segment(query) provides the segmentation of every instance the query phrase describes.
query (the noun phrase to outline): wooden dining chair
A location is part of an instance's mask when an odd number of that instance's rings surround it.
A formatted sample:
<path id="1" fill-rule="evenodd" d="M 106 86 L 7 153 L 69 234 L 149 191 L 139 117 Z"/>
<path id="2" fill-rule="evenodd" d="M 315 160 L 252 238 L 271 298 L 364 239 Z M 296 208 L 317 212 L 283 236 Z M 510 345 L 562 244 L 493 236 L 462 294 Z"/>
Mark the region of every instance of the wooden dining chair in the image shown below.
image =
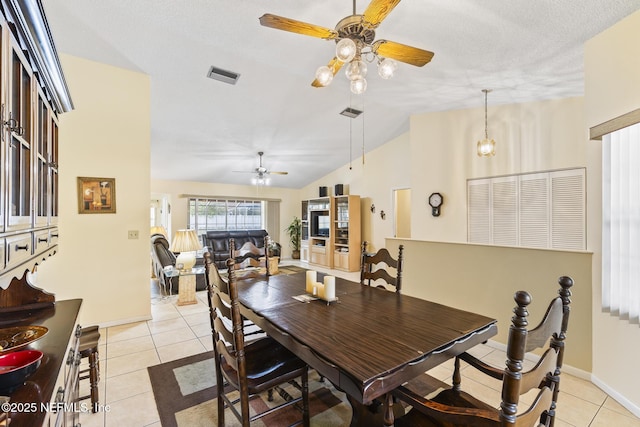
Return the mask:
<path id="1" fill-rule="evenodd" d="M 231 256 L 235 262 L 236 276 L 243 279 L 248 278 L 260 278 L 263 276 L 267 277 L 270 275 L 268 249 L 270 242 L 269 236 L 268 235 L 264 237 L 264 251 L 249 243 L 247 248 L 236 248 L 235 241 L 233 238 L 229 239 L 229 248 Z M 258 264 L 258 268 L 241 267 L 241 265 L 246 265 L 248 260 L 253 261 L 253 264 Z M 262 265 L 264 262 L 264 268 Z"/>
<path id="2" fill-rule="evenodd" d="M 242 315 L 239 308 L 238 290 L 233 259 L 229 259 L 227 263 L 229 278 L 227 284 L 228 292 L 223 291 L 223 286 L 209 286 L 209 297 L 210 313 L 214 343 L 214 355 L 217 385 L 217 397 L 218 427 L 224 427 L 225 407 L 229 409 L 244 427 L 248 427 L 251 422 L 280 409 L 294 405 L 298 407 L 302 402 L 302 419 L 294 425 L 310 426 L 308 392 L 308 365 L 269 336 L 245 344 Z M 293 383 L 300 391 L 300 395 L 294 399 L 287 391 L 279 389 L 284 402 L 263 412 L 251 415 L 248 401 L 261 393 L 287 383 Z M 240 396 L 234 400 L 228 395 L 235 390 Z M 301 378 L 301 386 L 295 382 L 296 378 Z"/>
<path id="3" fill-rule="evenodd" d="M 228 294 L 229 292 L 228 282 L 222 277 L 213 260 L 212 255 L 208 252 L 203 253 L 205 272 L 205 283 L 208 290 L 212 286 L 222 290 L 222 292 Z M 249 320 L 243 317 L 243 331 L 246 341 L 262 338 L 266 336 L 266 335 L 262 329 Z M 213 331 L 213 321 L 211 325 Z M 215 345 L 215 338 L 214 340 L 214 347 Z"/>
<path id="4" fill-rule="evenodd" d="M 513 311 L 512 324 L 509 330 L 505 369 L 498 369 L 480 361 L 465 353 L 456 359 L 452 387 L 442 391 L 429 400 L 403 385 L 393 392 L 396 397 L 412 406 L 411 411 L 394 421 L 397 427 L 470 426 L 487 427 L 507 426 L 528 427 L 535 425 L 553 426 L 554 424 L 563 356 L 570 309 L 570 289 L 573 285 L 573 281 L 570 277 L 562 276 L 559 280 L 560 285 L 559 296 L 552 300 L 540 324 L 531 330 L 527 329 L 528 306 L 531 302 L 531 297 L 527 292 L 521 291 L 516 292 L 514 299 L 517 305 Z M 461 389 L 460 360 L 464 360 L 485 374 L 502 381 L 502 401 L 499 408 L 490 405 Z M 523 361 L 527 349 L 544 348 L 544 352 L 534 367 L 523 373 Z M 535 389 L 537 394 L 530 406 L 524 410 L 518 410 L 520 396 Z"/>
<path id="5" fill-rule="evenodd" d="M 362 255 L 361 266 L 360 283 L 365 284 L 370 286 L 372 281 L 382 279 L 389 285 L 395 287 L 395 292 L 400 293 L 402 282 L 403 254 L 404 245 L 400 245 L 397 259 L 393 258 L 386 248 L 381 249 L 375 253 L 369 253 L 366 249 L 368 244 L 365 240 L 362 244 Z M 396 272 L 394 277 L 387 269 L 392 267 Z M 378 283 L 377 287 L 386 289 L 386 286 Z"/>

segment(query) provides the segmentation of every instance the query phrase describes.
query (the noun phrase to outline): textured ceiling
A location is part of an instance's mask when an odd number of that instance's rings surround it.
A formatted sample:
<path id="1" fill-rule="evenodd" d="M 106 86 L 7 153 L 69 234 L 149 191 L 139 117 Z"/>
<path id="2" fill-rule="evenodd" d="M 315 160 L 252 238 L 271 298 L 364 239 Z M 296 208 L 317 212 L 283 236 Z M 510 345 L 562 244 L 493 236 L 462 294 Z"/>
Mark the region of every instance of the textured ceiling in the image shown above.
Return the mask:
<path id="1" fill-rule="evenodd" d="M 483 107 L 483 88 L 491 89 L 488 106 L 583 95 L 583 42 L 640 8 L 640 0 L 402 0 L 376 30 L 376 39 L 383 38 L 435 52 L 433 60 L 421 69 L 401 63 L 393 80 L 383 80 L 371 71 L 365 96 L 351 96 L 345 76 L 341 71 L 328 88 L 311 88 L 316 68 L 327 63 L 334 56 L 334 42 L 262 27 L 257 19 L 266 12 L 330 28 L 353 11 L 351 0 L 304 1 L 222 0 L 47 0 L 43 2 L 58 51 L 149 74 L 151 83 L 151 174 L 154 179 L 185 180 L 246 184 L 252 175 L 231 172 L 237 170 L 251 171 L 258 166 L 257 151 L 265 151 L 264 164 L 269 170 L 290 172 L 288 176 L 272 175 L 273 186 L 300 188 L 358 157 L 363 143 L 367 152 L 409 130 L 409 115 L 424 112 Z M 205 78 L 211 65 L 241 74 L 236 86 Z M 338 115 L 348 105 L 366 111 L 364 115 L 354 120 Z M 361 14 L 369 2 L 358 2 L 356 11 Z"/>

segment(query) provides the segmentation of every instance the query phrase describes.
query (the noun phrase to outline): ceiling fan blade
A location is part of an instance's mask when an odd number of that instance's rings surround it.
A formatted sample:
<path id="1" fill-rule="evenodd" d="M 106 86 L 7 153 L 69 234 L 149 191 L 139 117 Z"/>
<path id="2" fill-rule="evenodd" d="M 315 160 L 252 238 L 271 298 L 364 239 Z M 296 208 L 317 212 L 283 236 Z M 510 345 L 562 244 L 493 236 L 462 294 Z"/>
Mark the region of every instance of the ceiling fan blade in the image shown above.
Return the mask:
<path id="1" fill-rule="evenodd" d="M 288 172 L 278 171 L 269 171 L 268 174 L 286 175 L 288 175 Z"/>
<path id="2" fill-rule="evenodd" d="M 335 39 L 338 35 L 336 31 L 331 29 L 322 27 L 307 23 L 271 14 L 264 14 L 259 20 L 262 26 L 291 32 L 325 39 Z"/>
<path id="3" fill-rule="evenodd" d="M 429 62 L 430 62 L 434 55 L 434 53 L 432 52 L 390 41 L 384 40 L 378 40 L 373 44 L 372 51 L 380 56 L 393 59 L 402 62 L 419 67 L 423 66 Z"/>
<path id="4" fill-rule="evenodd" d="M 341 69 L 344 64 L 343 62 L 337 59 L 337 57 L 334 57 L 327 65 L 333 72 L 334 77 L 336 73 Z M 318 81 L 316 78 L 312 83 L 311 85 L 314 87 L 323 87 Z"/>
<path id="5" fill-rule="evenodd" d="M 254 174 L 257 172 L 255 171 L 231 171 L 234 173 L 250 173 Z"/>
<path id="6" fill-rule="evenodd" d="M 386 17 L 395 7 L 401 0 L 372 0 L 363 15 L 364 21 L 368 22 L 372 27 L 372 28 L 376 28 Z"/>

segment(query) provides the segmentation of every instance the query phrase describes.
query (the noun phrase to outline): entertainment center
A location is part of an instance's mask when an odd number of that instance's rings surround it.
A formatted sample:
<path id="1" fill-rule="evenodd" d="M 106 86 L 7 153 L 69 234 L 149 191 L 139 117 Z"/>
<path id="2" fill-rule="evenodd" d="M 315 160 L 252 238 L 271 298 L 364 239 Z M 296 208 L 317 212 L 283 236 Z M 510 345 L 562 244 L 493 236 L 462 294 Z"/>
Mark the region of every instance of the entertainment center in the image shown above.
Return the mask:
<path id="1" fill-rule="evenodd" d="M 360 270 L 361 222 L 361 216 L 360 197 L 356 195 L 341 195 L 334 197 L 324 197 L 302 201 L 302 227 L 301 260 L 310 262 L 310 264 L 352 272 Z"/>

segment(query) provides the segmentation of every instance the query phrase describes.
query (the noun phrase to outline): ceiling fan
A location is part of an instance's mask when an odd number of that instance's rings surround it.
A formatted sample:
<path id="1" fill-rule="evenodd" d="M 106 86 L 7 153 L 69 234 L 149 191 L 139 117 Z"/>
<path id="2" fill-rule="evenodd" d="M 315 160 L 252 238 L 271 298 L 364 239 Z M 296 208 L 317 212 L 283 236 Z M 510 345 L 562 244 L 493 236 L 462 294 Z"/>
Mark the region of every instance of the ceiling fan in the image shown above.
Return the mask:
<path id="1" fill-rule="evenodd" d="M 268 184 L 269 180 L 268 175 L 286 175 L 289 173 L 285 171 L 271 171 L 264 167 L 262 163 L 262 157 L 265 153 L 261 151 L 258 152 L 259 158 L 259 166 L 252 171 L 234 171 L 232 172 L 245 173 L 251 173 L 256 175 L 252 178 L 253 184 Z"/>
<path id="2" fill-rule="evenodd" d="M 365 77 L 367 70 L 365 62 L 377 61 L 380 76 L 386 79 L 391 77 L 397 66 L 394 60 L 420 67 L 431 61 L 434 53 L 429 51 L 383 39 L 375 40 L 375 30 L 401 0 L 372 0 L 362 15 L 356 14 L 356 0 L 353 0 L 353 14 L 346 17 L 339 21 L 334 30 L 319 26 L 271 14 L 265 14 L 259 18 L 261 25 L 272 28 L 329 40 L 336 40 L 336 56 L 325 66 L 320 67 L 316 73 L 316 78 L 311 84 L 315 87 L 322 87 L 330 84 L 335 74 L 347 63 L 346 74 L 351 83 L 351 90 L 355 93 L 363 93 L 366 89 L 366 82 Z"/>

